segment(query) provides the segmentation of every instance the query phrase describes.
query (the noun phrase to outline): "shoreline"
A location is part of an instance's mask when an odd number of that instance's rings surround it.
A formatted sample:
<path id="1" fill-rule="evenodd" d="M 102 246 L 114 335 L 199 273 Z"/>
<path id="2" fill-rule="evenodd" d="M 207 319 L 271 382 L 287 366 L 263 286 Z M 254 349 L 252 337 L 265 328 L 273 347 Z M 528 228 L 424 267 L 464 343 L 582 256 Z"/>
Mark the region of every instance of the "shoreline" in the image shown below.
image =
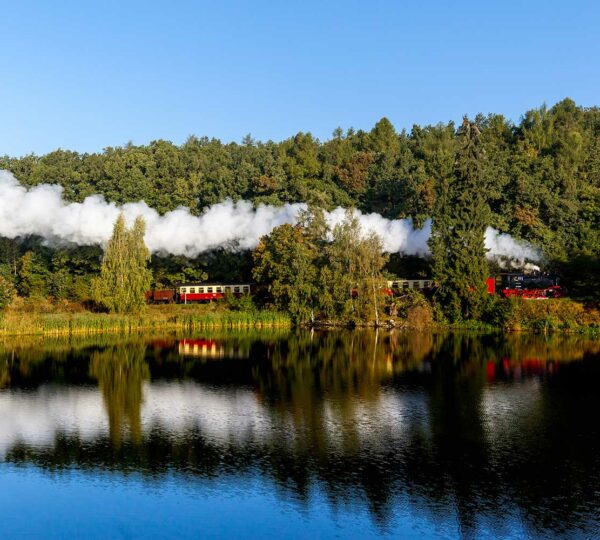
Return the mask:
<path id="1" fill-rule="evenodd" d="M 378 325 L 373 322 L 352 323 L 335 321 L 323 321 L 295 324 L 287 314 L 268 310 L 246 311 L 231 311 L 207 306 L 151 306 L 138 315 L 120 315 L 83 311 L 73 312 L 57 310 L 52 312 L 38 313 L 21 309 L 17 311 L 0 314 L 0 337 L 38 336 L 59 337 L 98 335 L 129 335 L 158 332 L 245 329 L 265 330 L 298 328 L 312 330 L 372 329 L 410 331 L 461 331 L 493 334 L 528 333 L 545 334 L 600 335 L 600 323 L 596 310 L 587 319 L 577 320 L 553 318 L 544 313 L 501 326 L 479 321 L 465 321 L 458 323 L 443 323 L 430 321 L 426 324 L 412 325 L 405 319 L 382 319 Z"/>
<path id="2" fill-rule="evenodd" d="M 258 311 L 254 312 L 194 309 L 169 309 L 168 305 L 148 308 L 139 314 L 122 315 L 79 311 L 74 312 L 57 310 L 45 313 L 25 312 L 21 309 L 0 314 L 0 337 L 31 336 L 79 336 L 109 334 L 119 334 L 124 335 L 155 332 L 188 331 L 211 329 L 247 329 L 288 328 L 292 326 L 291 319 L 285 314 L 274 311 Z"/>

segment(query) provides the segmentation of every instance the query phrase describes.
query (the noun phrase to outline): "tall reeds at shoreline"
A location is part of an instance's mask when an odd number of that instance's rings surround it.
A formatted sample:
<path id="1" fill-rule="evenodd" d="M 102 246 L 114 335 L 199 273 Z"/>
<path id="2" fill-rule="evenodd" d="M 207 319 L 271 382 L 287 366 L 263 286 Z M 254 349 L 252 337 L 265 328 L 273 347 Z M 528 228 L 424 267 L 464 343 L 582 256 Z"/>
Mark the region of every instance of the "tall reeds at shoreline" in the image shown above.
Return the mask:
<path id="1" fill-rule="evenodd" d="M 114 334 L 128 334 L 177 331 L 187 332 L 195 330 L 292 328 L 293 324 L 288 314 L 270 310 L 229 309 L 222 305 L 174 305 L 148 306 L 138 315 L 123 315 L 91 312 L 76 304 L 54 304 L 47 302 L 24 301 L 20 299 L 10 308 L 0 313 L 0 337 L 17 336 L 56 336 Z M 597 305 L 587 305 L 568 299 L 537 301 L 514 300 L 498 302 L 494 310 L 494 319 L 485 322 L 471 321 L 455 324 L 431 321 L 427 324 L 415 326 L 414 317 L 399 317 L 385 321 L 385 328 L 433 330 L 472 330 L 484 332 L 580 333 L 594 335 L 600 334 L 600 312 Z M 327 323 L 321 322 L 320 327 L 342 328 L 346 325 L 334 321 Z M 373 324 L 358 325 L 356 327 L 369 326 Z"/>
<path id="2" fill-rule="evenodd" d="M 287 315 L 274 311 L 263 310 L 249 311 L 230 311 L 213 309 L 202 306 L 152 306 L 138 315 L 124 315 L 97 313 L 87 311 L 65 312 L 58 311 L 44 312 L 29 311 L 21 309 L 6 312 L 0 316 L 0 336 L 31 335 L 47 335 L 52 336 L 79 335 L 107 333 L 120 333 L 127 334 L 160 330 L 169 331 L 180 330 L 185 331 L 206 329 L 265 328 L 290 327 L 292 322 Z"/>

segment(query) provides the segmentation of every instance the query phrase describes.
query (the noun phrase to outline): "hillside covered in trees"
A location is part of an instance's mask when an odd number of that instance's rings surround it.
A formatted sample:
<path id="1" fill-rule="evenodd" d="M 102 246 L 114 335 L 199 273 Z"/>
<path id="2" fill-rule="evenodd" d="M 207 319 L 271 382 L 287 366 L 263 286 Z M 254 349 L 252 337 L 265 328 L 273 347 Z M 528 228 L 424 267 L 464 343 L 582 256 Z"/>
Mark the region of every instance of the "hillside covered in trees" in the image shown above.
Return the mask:
<path id="1" fill-rule="evenodd" d="M 162 213 L 183 205 L 196 213 L 226 198 L 264 203 L 307 202 L 323 208 L 355 207 L 364 212 L 377 212 L 388 218 L 412 217 L 417 225 L 440 212 L 439 187 L 454 172 L 458 127 L 453 123 L 414 127 L 409 131 L 398 132 L 385 117 L 369 131 L 336 129 L 328 141 L 320 141 L 308 133 L 301 133 L 281 142 L 260 142 L 247 135 L 240 144 L 193 136 L 180 146 L 161 139 L 142 146 L 109 147 L 100 153 L 84 154 L 61 149 L 42 156 L 0 157 L 0 169 L 10 170 L 26 187 L 48 182 L 63 185 L 66 198 L 76 202 L 96 193 L 118 203 L 143 200 Z M 491 209 L 489 225 L 540 247 L 548 261 L 575 283 L 597 272 L 600 253 L 600 108 L 581 108 L 568 98 L 550 108 L 542 107 L 526 112 L 516 126 L 501 115 L 477 116 L 473 121 L 481 135 L 481 148 L 486 157 L 485 181 L 481 185 Z M 26 297 L 35 290 L 58 297 L 82 297 L 87 287 L 87 276 L 99 269 L 101 249 L 92 248 L 49 250 L 33 238 L 17 241 L 0 240 L 0 273 L 14 280 L 19 292 Z M 250 276 L 252 260 L 249 254 L 211 253 L 192 261 L 179 257 L 153 258 L 152 266 L 156 283 L 205 278 L 224 280 Z"/>

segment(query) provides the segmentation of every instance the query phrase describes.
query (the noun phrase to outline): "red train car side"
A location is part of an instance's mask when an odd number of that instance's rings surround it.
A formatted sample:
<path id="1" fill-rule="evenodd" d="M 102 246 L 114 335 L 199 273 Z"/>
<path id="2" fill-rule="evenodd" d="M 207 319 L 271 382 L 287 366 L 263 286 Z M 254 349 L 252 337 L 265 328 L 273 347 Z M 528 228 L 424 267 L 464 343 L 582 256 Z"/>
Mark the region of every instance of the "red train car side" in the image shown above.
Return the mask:
<path id="1" fill-rule="evenodd" d="M 184 283 L 172 289 L 156 290 L 147 291 L 145 295 L 147 303 L 152 303 L 156 304 L 163 303 L 194 303 L 218 301 L 224 299 L 227 294 L 232 294 L 238 296 L 252 292 L 252 285 L 248 283 Z"/>

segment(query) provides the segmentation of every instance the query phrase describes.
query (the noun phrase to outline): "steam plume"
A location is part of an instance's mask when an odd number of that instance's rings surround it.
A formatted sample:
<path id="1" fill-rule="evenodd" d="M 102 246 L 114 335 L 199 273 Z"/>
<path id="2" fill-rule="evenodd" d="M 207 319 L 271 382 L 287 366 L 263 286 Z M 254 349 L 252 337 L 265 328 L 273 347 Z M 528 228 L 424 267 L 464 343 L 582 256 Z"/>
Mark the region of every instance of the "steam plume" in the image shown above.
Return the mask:
<path id="1" fill-rule="evenodd" d="M 31 235 L 42 236 L 49 244 L 72 243 L 79 245 L 104 245 L 111 236 L 113 225 L 121 211 L 129 223 L 141 214 L 147 223 L 146 242 L 150 252 L 192 256 L 217 247 L 227 247 L 234 250 L 253 249 L 260 238 L 282 223 L 296 223 L 299 213 L 307 206 L 301 203 L 287 204 L 279 207 L 262 205 L 255 209 L 250 202 L 242 201 L 235 203 L 229 200 L 213 205 L 199 216 L 194 216 L 185 208 L 179 208 L 161 216 L 144 202 L 130 203 L 120 206 L 97 195 L 88 197 L 81 203 L 70 203 L 63 200 L 61 186 L 45 184 L 28 189 L 20 185 L 15 177 L 7 171 L 0 171 L 0 235 L 10 238 Z M 427 243 L 431 230 L 431 222 L 427 221 L 423 229 L 415 229 L 411 219 L 389 220 L 377 214 L 363 214 L 356 212 L 364 230 L 376 232 L 382 239 L 386 251 L 417 255 L 429 254 Z M 509 236 L 488 227 L 485 238 L 490 257 L 500 256 L 519 261 L 535 260 L 539 257 L 530 246 L 517 242 Z M 325 215 L 331 227 L 343 220 L 345 211 L 339 208 Z"/>

